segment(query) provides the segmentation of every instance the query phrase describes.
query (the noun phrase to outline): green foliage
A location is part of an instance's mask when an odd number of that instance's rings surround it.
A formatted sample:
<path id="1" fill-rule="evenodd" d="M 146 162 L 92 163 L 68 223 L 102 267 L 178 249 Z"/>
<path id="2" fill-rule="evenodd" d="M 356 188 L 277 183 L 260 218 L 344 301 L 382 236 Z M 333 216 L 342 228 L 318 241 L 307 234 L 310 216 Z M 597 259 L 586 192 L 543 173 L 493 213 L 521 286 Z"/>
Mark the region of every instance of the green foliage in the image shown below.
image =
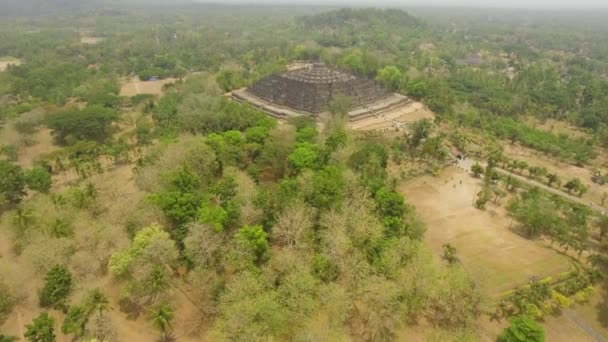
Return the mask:
<path id="1" fill-rule="evenodd" d="M 20 166 L 16 165 L 4 160 L 0 160 L 0 195 L 3 201 L 6 201 L 13 204 L 20 202 L 25 193 L 24 189 L 26 184 L 25 176 Z"/>
<path id="2" fill-rule="evenodd" d="M 316 145 L 308 143 L 298 143 L 291 154 L 289 155 L 288 160 L 291 166 L 297 171 L 301 171 L 305 169 L 311 169 L 316 168 L 319 162 L 320 154 L 319 147 Z"/>
<path id="3" fill-rule="evenodd" d="M 476 178 L 479 178 L 481 174 L 482 174 L 485 172 L 485 168 L 478 163 L 475 163 L 471 168 L 471 170 Z"/>
<path id="4" fill-rule="evenodd" d="M 312 267 L 312 273 L 323 282 L 330 282 L 336 280 L 339 274 L 339 270 L 338 266 L 333 263 L 327 256 L 319 254 L 314 257 Z"/>
<path id="5" fill-rule="evenodd" d="M 41 313 L 38 317 L 34 318 L 33 323 L 26 325 L 26 331 L 24 335 L 26 339 L 30 342 L 56 342 L 56 337 L 54 331 L 54 319 L 50 317 L 47 313 Z"/>
<path id="6" fill-rule="evenodd" d="M 443 259 L 447 261 L 450 265 L 458 261 L 457 253 L 456 248 L 452 245 L 448 243 L 449 244 L 445 244 L 442 246 L 443 252 Z"/>
<path id="7" fill-rule="evenodd" d="M 87 311 L 85 307 L 76 305 L 77 306 L 71 306 L 68 311 L 62 325 L 61 330 L 64 334 L 72 334 L 76 336 L 83 336 L 85 332 L 85 327 L 87 323 L 88 319 L 88 315 Z"/>
<path id="8" fill-rule="evenodd" d="M 404 77 L 401 71 L 395 66 L 386 66 L 378 71 L 377 79 L 383 86 L 389 90 L 394 91 L 398 90 L 400 87 Z"/>
<path id="9" fill-rule="evenodd" d="M 216 206 L 210 203 L 204 203 L 200 208 L 198 212 L 198 222 L 211 225 L 215 231 L 219 233 L 224 230 L 224 226 L 228 218 L 228 214 L 225 209 L 220 206 Z"/>
<path id="10" fill-rule="evenodd" d="M 48 272 L 45 278 L 45 284 L 39 294 L 39 301 L 41 306 L 46 307 L 65 304 L 72 291 L 72 275 L 65 265 L 56 265 Z"/>
<path id="11" fill-rule="evenodd" d="M 505 117 L 496 117 L 486 114 L 482 114 L 468 113 L 463 116 L 462 122 L 481 129 L 499 138 L 508 139 L 519 142 L 525 146 L 535 149 L 553 156 L 559 157 L 569 161 L 584 162 L 587 160 L 595 158 L 595 153 L 592 142 L 581 138 L 571 138 L 567 136 L 560 136 L 538 129 L 530 127 L 523 123 L 514 119 Z"/>
<path id="12" fill-rule="evenodd" d="M 175 191 L 166 191 L 151 197 L 152 202 L 158 205 L 169 219 L 177 226 L 185 224 L 194 220 L 197 216 L 201 204 L 204 198 L 198 193 Z"/>
<path id="13" fill-rule="evenodd" d="M 119 117 L 117 112 L 111 109 L 93 105 L 81 110 L 76 108 L 66 110 L 52 115 L 47 118 L 47 126 L 53 130 L 53 134 L 57 142 L 61 144 L 72 144 L 79 140 L 91 140 L 99 142 L 103 142 L 112 136 L 112 125 Z"/>
<path id="14" fill-rule="evenodd" d="M 114 253 L 110 258 L 109 267 L 111 272 L 118 277 L 128 277 L 131 273 L 134 267 L 144 262 L 155 264 L 159 263 L 164 264 L 164 263 L 171 264 L 177 257 L 177 251 L 175 247 L 175 243 L 169 238 L 169 234 L 163 230 L 160 226 L 152 225 L 152 226 L 144 228 L 137 232 L 129 248 L 121 252 Z"/>
<path id="15" fill-rule="evenodd" d="M 307 202 L 314 207 L 321 209 L 326 209 L 339 207 L 342 201 L 344 191 L 345 183 L 342 175 L 342 171 L 337 167 L 333 166 L 326 166 L 326 167 L 318 171 L 313 175 L 312 184 L 312 190 L 306 197 Z"/>
<path id="16" fill-rule="evenodd" d="M 262 261 L 268 258 L 269 248 L 269 244 L 267 238 L 267 233 L 264 231 L 262 226 L 245 226 L 239 230 L 235 237 L 237 241 L 244 244 L 248 248 L 254 252 L 258 259 L 258 261 Z"/>
<path id="17" fill-rule="evenodd" d="M 42 193 L 49 193 L 52 183 L 51 176 L 46 168 L 39 166 L 35 166 L 34 168 L 25 172 L 25 180 L 27 185 L 29 189 Z"/>
<path id="18" fill-rule="evenodd" d="M 158 330 L 165 336 L 172 330 L 172 322 L 174 318 L 174 310 L 170 306 L 165 304 L 161 304 L 153 309 L 149 314 L 149 318 L 151 321 L 153 326 Z"/>
<path id="19" fill-rule="evenodd" d="M 12 311 L 14 307 L 15 303 L 15 299 L 13 294 L 9 286 L 5 283 L 4 279 L 0 278 L 0 324 L 4 323 L 4 322 L 8 317 Z"/>
<path id="20" fill-rule="evenodd" d="M 15 342 L 19 340 L 17 337 L 5 335 L 4 334 L 0 334 L 0 342 Z"/>
<path id="21" fill-rule="evenodd" d="M 545 341 L 545 336 L 543 327 L 532 318 L 524 315 L 525 316 L 519 316 L 513 317 L 510 321 L 511 325 L 503 331 L 499 338 L 500 341 L 505 342 L 541 342 Z"/>

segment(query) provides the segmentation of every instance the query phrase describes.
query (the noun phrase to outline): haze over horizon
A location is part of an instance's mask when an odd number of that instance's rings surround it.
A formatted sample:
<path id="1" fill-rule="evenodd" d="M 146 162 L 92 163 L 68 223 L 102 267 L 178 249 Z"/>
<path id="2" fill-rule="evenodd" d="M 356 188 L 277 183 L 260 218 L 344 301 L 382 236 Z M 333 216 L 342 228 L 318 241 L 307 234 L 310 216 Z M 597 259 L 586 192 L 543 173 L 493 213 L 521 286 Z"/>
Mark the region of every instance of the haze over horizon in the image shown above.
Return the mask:
<path id="1" fill-rule="evenodd" d="M 448 6 L 469 7 L 492 8 L 532 8 L 555 9 L 568 9 L 579 8 L 583 9 L 598 8 L 608 9 L 608 0 L 513 0 L 509 1 L 497 0 L 381 0 L 377 1 L 371 0 L 225 0 L 221 1 L 217 0 L 193 0 L 200 3 L 244 4 L 275 4 L 312 5 L 334 5 L 357 6 Z"/>

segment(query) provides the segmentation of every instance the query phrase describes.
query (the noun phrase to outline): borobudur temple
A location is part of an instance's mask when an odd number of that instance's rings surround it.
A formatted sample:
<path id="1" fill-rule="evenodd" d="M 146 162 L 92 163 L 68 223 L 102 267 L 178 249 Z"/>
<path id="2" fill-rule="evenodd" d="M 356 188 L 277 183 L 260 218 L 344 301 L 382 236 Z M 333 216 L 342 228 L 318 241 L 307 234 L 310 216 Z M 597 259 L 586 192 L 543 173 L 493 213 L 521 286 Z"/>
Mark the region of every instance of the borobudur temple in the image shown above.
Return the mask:
<path id="1" fill-rule="evenodd" d="M 322 63 L 305 63 L 299 62 L 291 65 L 286 72 L 269 76 L 257 82 L 247 89 L 233 92 L 232 97 L 239 101 L 246 102 L 276 117 L 287 117 L 297 115 L 316 115 L 329 110 L 329 105 L 335 95 L 342 94 L 351 98 L 353 108 L 353 112 L 349 115 L 351 119 L 373 115 L 373 108 L 383 108 L 407 101 L 407 97 L 390 93 L 374 81 L 345 72 L 331 69 Z"/>

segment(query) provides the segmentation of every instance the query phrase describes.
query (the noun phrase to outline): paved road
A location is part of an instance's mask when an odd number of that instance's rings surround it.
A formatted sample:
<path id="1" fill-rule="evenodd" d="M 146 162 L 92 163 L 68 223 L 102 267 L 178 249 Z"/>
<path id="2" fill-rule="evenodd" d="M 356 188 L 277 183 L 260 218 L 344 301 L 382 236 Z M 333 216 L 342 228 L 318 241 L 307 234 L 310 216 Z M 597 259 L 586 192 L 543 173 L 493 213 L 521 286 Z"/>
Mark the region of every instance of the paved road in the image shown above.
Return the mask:
<path id="1" fill-rule="evenodd" d="M 591 203 L 580 198 L 562 191 L 559 189 L 554 188 L 540 182 L 521 176 L 495 166 L 496 171 L 504 175 L 509 176 L 527 184 L 538 187 L 546 191 L 562 197 L 571 201 L 584 205 L 601 214 L 606 214 L 607 209 L 597 204 Z M 462 160 L 457 160 L 457 167 L 471 173 L 471 169 L 474 164 L 478 163 L 484 167 L 486 167 L 488 163 L 477 161 L 469 158 Z"/>

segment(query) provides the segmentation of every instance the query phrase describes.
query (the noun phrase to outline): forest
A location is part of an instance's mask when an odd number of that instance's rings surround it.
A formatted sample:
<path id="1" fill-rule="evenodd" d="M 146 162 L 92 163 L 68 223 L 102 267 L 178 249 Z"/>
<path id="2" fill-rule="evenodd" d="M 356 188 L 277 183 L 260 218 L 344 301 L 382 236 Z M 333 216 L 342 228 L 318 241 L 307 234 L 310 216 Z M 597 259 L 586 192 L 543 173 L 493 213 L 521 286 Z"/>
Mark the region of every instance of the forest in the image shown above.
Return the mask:
<path id="1" fill-rule="evenodd" d="M 89 2 L 63 8 L 51 2 L 30 13 L 15 1 L 0 6 L 0 61 L 10 61 L 0 75 L 0 341 L 69 341 L 386 341 L 416 339 L 434 341 L 545 341 L 544 321 L 594 297 L 600 303 L 591 309 L 605 338 L 608 333 L 608 287 L 603 276 L 608 264 L 608 221 L 604 214 L 555 194 L 556 190 L 588 202 L 597 185 L 508 155 L 509 149 L 519 148 L 562 165 L 607 175 L 605 158 L 608 138 L 608 25 L 595 13 L 539 13 L 433 10 L 428 8 L 396 9 L 342 9 L 323 7 L 177 4 L 164 6 Z M 471 167 L 475 211 L 504 211 L 518 237 L 550 246 L 568 258 L 566 272 L 528 281 L 497 296 L 489 293 L 467 265 L 465 252 L 446 242 L 438 253 L 424 239 L 429 230 L 443 229 L 426 223 L 413 195 L 401 189 L 401 184 L 428 175 L 437 176 L 452 163 L 453 154 L 474 156 L 484 161 Z M 385 89 L 407 95 L 432 110 L 436 118 L 412 123 L 406 131 L 387 134 L 353 132 L 338 108 L 323 125 L 306 116 L 280 121 L 223 95 L 285 69 L 295 60 L 322 61 L 329 66 L 378 81 Z M 125 96 L 122 88 L 131 80 L 167 81 L 160 93 Z M 568 126 L 567 133 L 543 129 L 548 122 Z M 486 320 L 500 323 L 488 334 Z"/>

